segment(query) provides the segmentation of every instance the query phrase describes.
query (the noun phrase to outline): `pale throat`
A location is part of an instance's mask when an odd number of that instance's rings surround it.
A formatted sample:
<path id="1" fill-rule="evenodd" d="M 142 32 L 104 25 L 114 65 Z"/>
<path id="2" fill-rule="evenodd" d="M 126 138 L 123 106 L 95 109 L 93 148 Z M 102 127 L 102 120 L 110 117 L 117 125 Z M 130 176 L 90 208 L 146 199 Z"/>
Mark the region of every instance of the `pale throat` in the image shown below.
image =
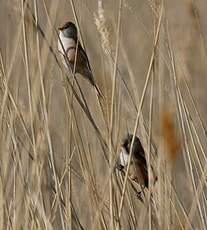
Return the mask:
<path id="1" fill-rule="evenodd" d="M 119 159 L 120 157 L 120 165 L 123 165 L 121 166 L 126 167 L 128 163 L 129 157 L 129 155 L 125 149 L 125 148 L 122 147 L 121 150 L 120 155 Z"/>
<path id="2" fill-rule="evenodd" d="M 59 37 L 61 41 L 62 42 L 58 41 L 58 50 L 64 55 L 65 52 L 63 51 L 66 50 L 64 51 L 68 50 L 70 48 L 76 48 L 76 43 L 74 39 L 65 37 L 62 31 L 59 31 Z M 63 49 L 64 47 L 64 50 Z"/>

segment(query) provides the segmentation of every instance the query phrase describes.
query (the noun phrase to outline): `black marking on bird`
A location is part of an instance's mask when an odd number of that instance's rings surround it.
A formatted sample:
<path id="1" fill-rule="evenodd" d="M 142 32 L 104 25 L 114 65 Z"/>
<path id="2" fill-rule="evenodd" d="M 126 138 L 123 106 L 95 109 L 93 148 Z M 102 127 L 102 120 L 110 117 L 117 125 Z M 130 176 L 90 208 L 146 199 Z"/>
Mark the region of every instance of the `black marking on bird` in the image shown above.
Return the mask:
<path id="1" fill-rule="evenodd" d="M 138 137 L 136 135 L 134 141 L 132 148 L 132 153 L 131 160 L 129 168 L 129 177 L 134 181 L 138 183 L 143 189 L 144 187 L 148 188 L 148 171 L 147 164 L 145 156 L 145 153 L 141 143 Z M 126 172 L 127 166 L 128 165 L 130 149 L 133 137 L 133 135 L 132 134 L 128 134 L 124 139 L 121 145 L 121 149 L 118 161 L 117 168 L 118 169 L 124 172 Z"/>

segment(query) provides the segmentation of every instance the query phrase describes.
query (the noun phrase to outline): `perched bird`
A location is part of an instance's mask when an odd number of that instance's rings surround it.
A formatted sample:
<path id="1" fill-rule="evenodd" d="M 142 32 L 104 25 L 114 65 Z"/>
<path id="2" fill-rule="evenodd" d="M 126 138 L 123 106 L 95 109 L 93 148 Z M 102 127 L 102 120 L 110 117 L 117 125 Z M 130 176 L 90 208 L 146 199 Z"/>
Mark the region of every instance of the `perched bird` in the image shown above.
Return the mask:
<path id="1" fill-rule="evenodd" d="M 69 64 L 71 68 L 74 73 L 78 73 L 82 75 L 84 77 L 89 80 L 89 81 L 95 89 L 98 95 L 102 97 L 102 94 L 95 82 L 88 58 L 86 53 L 82 47 L 78 38 L 77 28 L 76 28 L 75 24 L 69 21 L 59 28 L 59 32 L 58 49 L 61 54 L 62 54 L 63 58 L 63 62 L 66 67 L 68 67 L 66 61 L 67 59 L 69 62 Z M 75 66 L 75 71 L 74 68 L 74 64 Z"/>
<path id="2" fill-rule="evenodd" d="M 134 142 L 132 147 L 132 151 L 131 160 L 129 168 L 129 177 L 140 185 L 142 189 L 146 187 L 147 189 L 148 187 L 148 173 L 147 164 L 145 156 L 145 153 L 141 143 L 138 137 L 135 136 Z M 124 139 L 121 145 L 121 149 L 117 165 L 117 168 L 125 173 L 126 173 L 127 166 L 129 161 L 129 157 L 131 142 L 132 144 L 133 135 L 129 134 L 124 138 Z"/>

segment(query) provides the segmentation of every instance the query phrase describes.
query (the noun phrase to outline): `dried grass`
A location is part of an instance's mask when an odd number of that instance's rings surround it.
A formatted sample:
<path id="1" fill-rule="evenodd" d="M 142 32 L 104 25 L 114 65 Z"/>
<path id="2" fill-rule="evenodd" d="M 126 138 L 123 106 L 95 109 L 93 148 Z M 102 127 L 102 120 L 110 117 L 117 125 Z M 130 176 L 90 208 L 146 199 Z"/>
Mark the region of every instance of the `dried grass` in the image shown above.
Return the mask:
<path id="1" fill-rule="evenodd" d="M 207 229 L 207 194 L 206 119 L 205 83 L 207 84 L 205 62 L 205 30 L 204 23 L 206 16 L 202 10 L 206 4 L 192 1 L 162 1 L 158 0 L 142 1 L 86 1 L 80 0 L 56 1 L 38 0 L 7 1 L 1 2 L 0 15 L 2 30 L 0 36 L 0 191 L 0 229 Z M 73 69 L 63 67 L 57 49 L 57 27 L 67 20 L 73 20 L 78 28 L 80 40 L 87 52 L 96 79 L 105 97 L 103 101 L 97 97 L 90 84 L 79 76 L 74 76 Z M 127 132 L 132 132 L 140 137 L 146 153 L 150 178 L 154 173 L 158 179 L 155 184 L 150 181 L 149 190 L 145 189 L 141 202 L 136 195 L 140 188 L 138 184 L 128 178 L 128 168 L 125 177 L 115 169 L 120 143 Z M 185 36 L 190 35 L 190 30 L 194 33 L 185 41 Z M 173 113 L 168 111 L 173 106 Z"/>

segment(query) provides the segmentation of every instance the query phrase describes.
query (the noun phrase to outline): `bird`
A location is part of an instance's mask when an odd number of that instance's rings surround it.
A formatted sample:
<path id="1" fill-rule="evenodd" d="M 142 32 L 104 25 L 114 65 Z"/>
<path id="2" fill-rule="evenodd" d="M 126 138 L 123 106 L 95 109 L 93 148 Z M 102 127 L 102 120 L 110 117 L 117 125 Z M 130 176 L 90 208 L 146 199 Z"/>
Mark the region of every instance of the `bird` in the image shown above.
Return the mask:
<path id="1" fill-rule="evenodd" d="M 133 139 L 133 135 L 131 134 L 127 134 L 127 135 L 123 140 L 121 146 L 121 150 L 119 154 L 118 161 L 116 167 L 119 170 L 125 173 L 126 173 L 128 162 L 130 165 L 129 168 L 129 174 L 130 179 L 136 182 L 140 185 L 142 190 L 145 188 L 149 189 L 148 188 L 149 183 L 148 180 L 148 172 L 147 163 L 145 155 L 145 152 L 143 148 L 139 138 L 136 136 L 135 137 L 132 148 L 132 152 L 131 159 L 130 163 L 129 162 L 129 157 L 131 145 Z"/>
<path id="2" fill-rule="evenodd" d="M 99 96 L 103 97 L 103 96 L 100 90 L 95 82 L 95 80 L 90 66 L 88 57 L 80 42 L 78 38 L 78 33 L 76 25 L 73 22 L 69 21 L 62 26 L 58 28 L 59 32 L 58 46 L 58 50 L 63 58 L 62 59 L 64 64 L 68 69 L 67 60 L 68 60 L 70 66 L 72 71 L 74 71 L 74 73 L 78 73 L 88 80 L 89 80 L 90 84 L 94 87 L 96 92 Z M 75 65 L 75 70 L 74 68 Z"/>

